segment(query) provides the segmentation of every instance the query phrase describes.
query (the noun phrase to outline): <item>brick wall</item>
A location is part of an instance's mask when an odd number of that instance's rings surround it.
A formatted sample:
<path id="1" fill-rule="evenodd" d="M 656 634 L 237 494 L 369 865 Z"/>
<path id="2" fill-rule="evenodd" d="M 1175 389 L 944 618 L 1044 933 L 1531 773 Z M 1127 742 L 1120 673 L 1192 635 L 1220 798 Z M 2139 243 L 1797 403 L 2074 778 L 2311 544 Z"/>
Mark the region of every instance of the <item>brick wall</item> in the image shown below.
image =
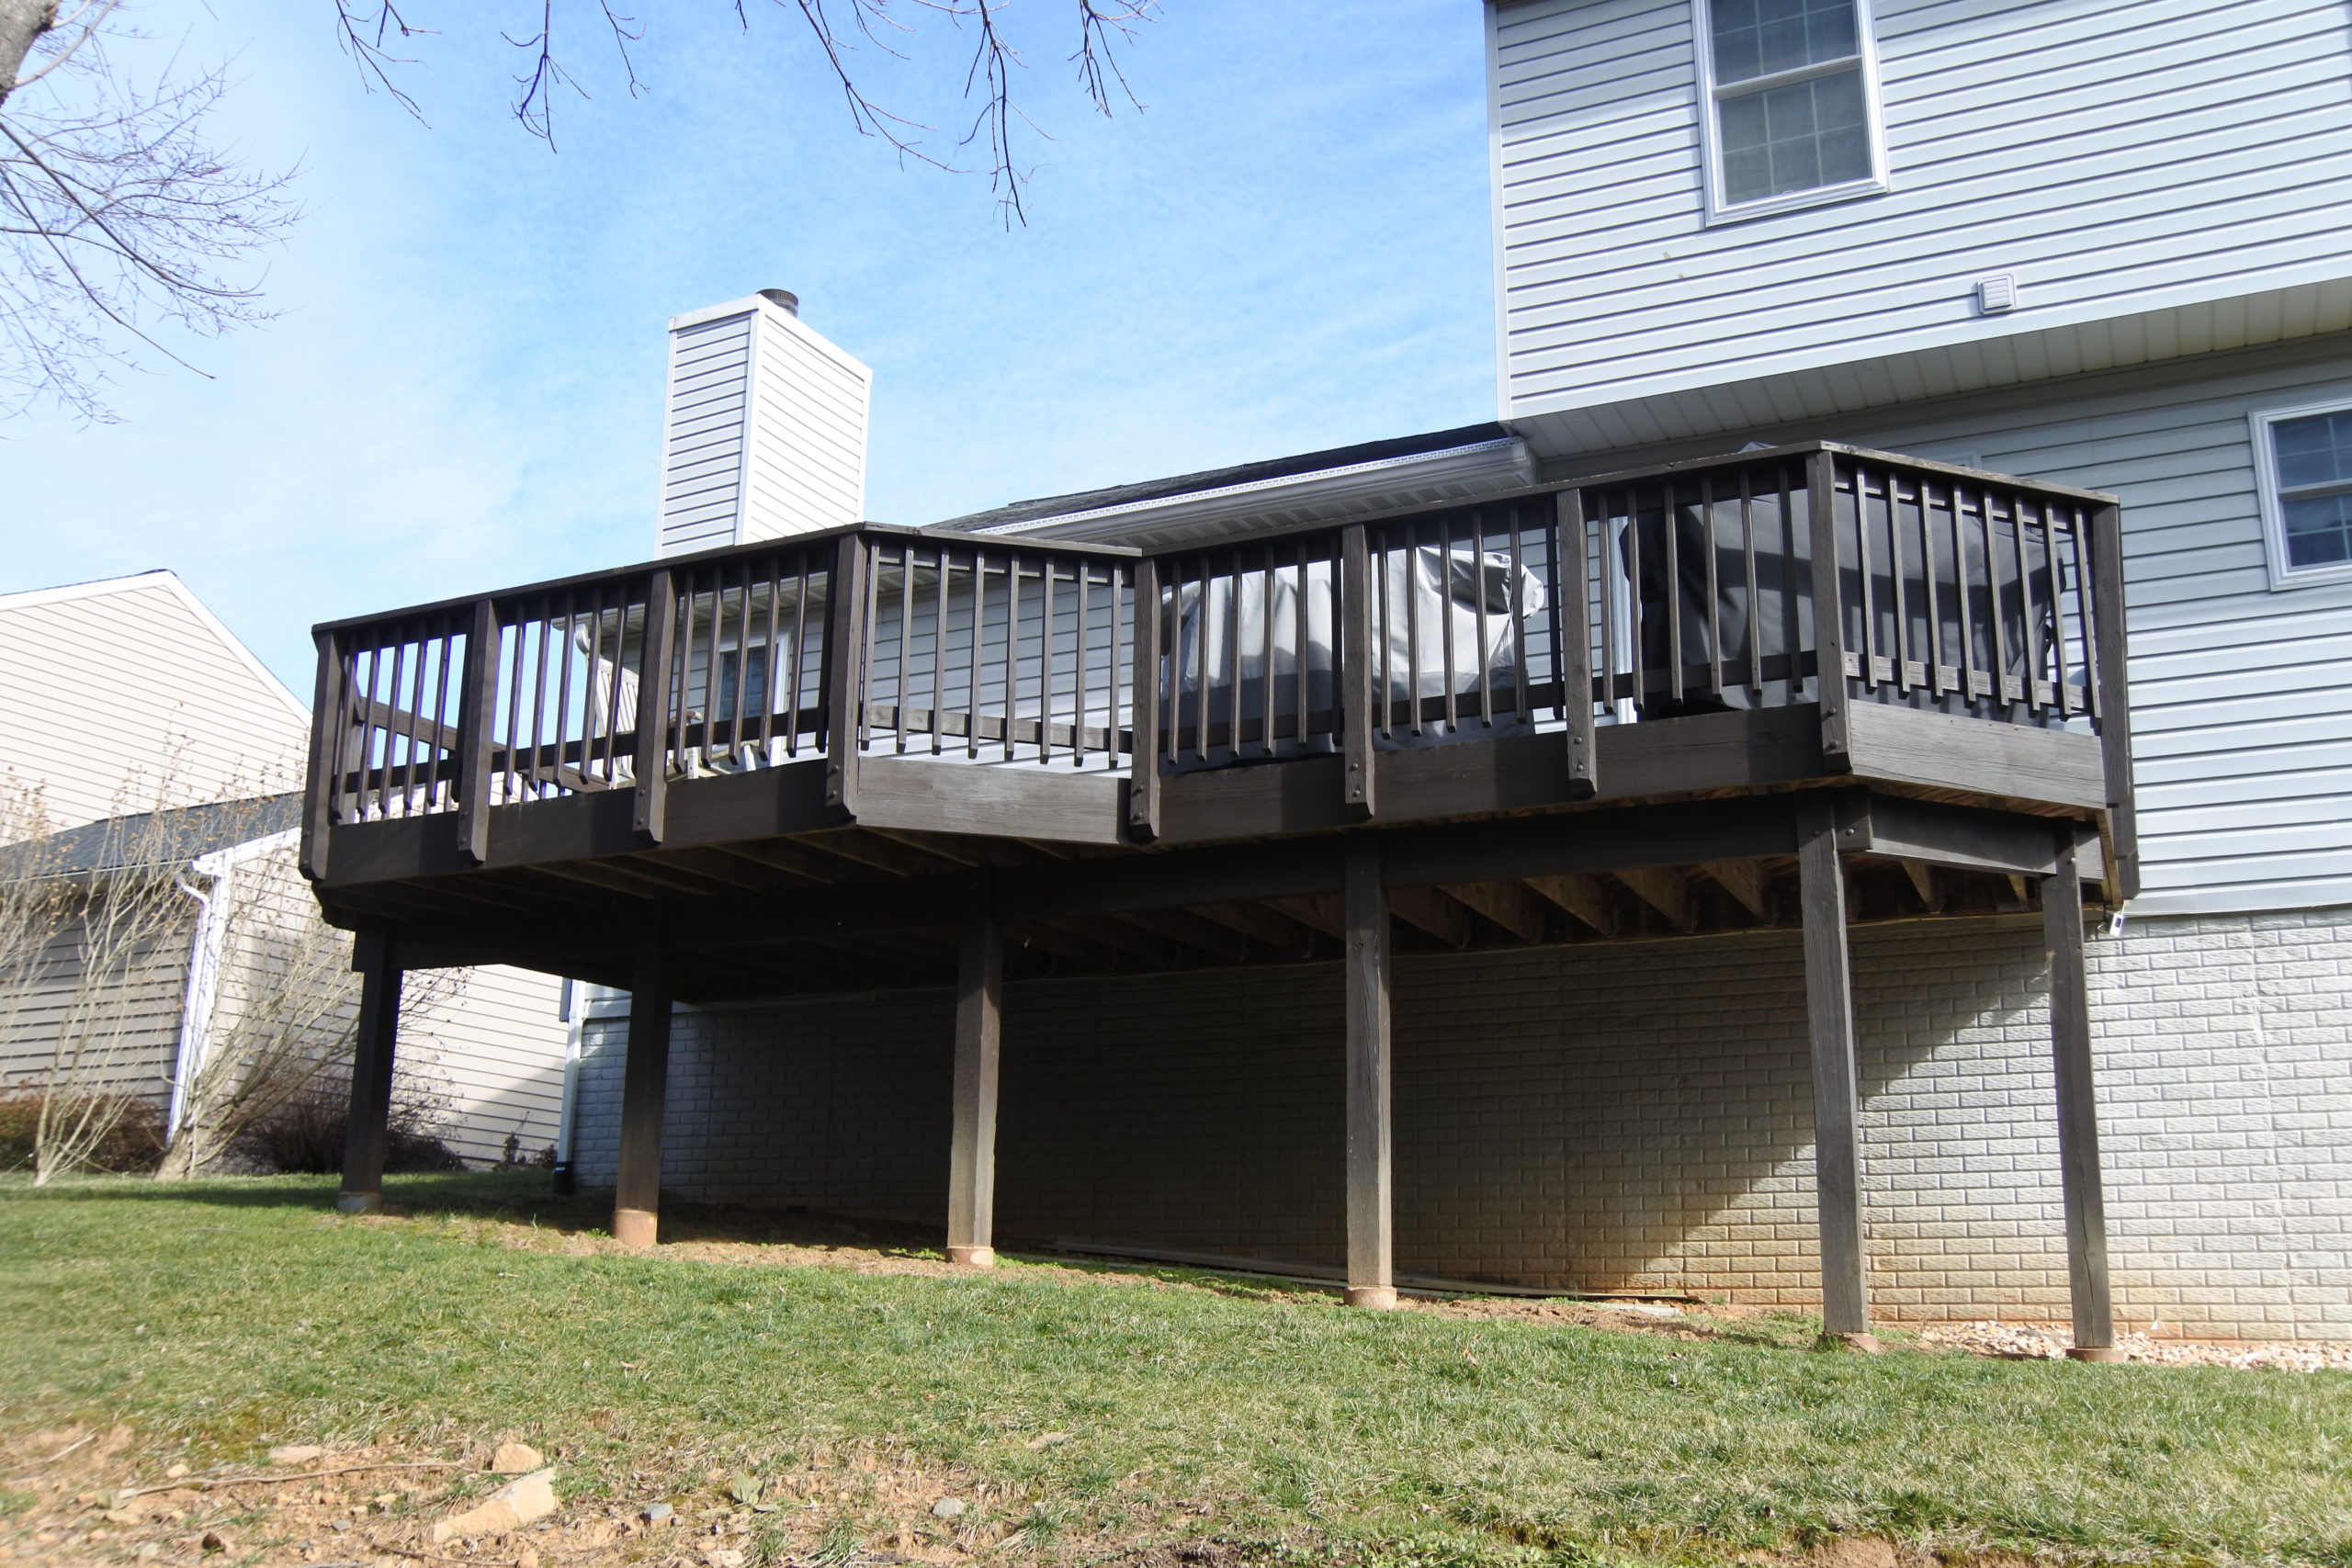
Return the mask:
<path id="1" fill-rule="evenodd" d="M 1816 1302 L 1802 977 L 1794 935 L 1775 934 L 1398 962 L 1396 978 L 1396 1235 L 1402 1270 L 1577 1288 L 1674 1290 L 1784 1305 Z M 2340 976 L 2352 972 L 2352 910 L 2149 920 L 2091 946 L 2118 1316 L 2211 1335 L 2352 1337 L 2352 1012 Z M 1007 993 L 997 1214 L 1001 1235 L 1125 1240 L 1274 1258 L 1338 1260 L 1340 1254 L 1340 1003 L 1334 965 L 1175 977 L 1013 985 Z M 1863 1071 L 1866 1209 L 1874 1299 L 1881 1316 L 2063 1318 L 2065 1284 L 2038 919 L 1861 928 L 1853 942 Z M 942 991 L 682 1013 L 676 1032 L 665 1185 L 680 1194 L 941 1220 L 944 1205 L 950 1000 Z M 583 1180 L 611 1180 L 622 1021 L 587 1028 L 579 1143 Z"/>

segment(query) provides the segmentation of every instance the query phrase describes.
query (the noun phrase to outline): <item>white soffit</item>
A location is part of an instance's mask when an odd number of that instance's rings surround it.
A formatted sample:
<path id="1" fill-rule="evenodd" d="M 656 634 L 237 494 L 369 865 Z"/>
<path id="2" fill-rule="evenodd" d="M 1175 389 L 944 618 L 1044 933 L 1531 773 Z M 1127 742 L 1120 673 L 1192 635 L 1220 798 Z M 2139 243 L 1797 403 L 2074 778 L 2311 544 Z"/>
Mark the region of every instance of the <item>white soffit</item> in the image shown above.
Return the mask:
<path id="1" fill-rule="evenodd" d="M 1246 532 L 1261 527 L 1330 519 L 1388 506 L 1442 502 L 1537 482 L 1533 456 L 1525 440 L 1506 436 L 1453 447 L 991 526 L 975 533 L 990 536 L 1047 534 L 1059 538 L 1154 545 Z"/>
<path id="2" fill-rule="evenodd" d="M 1894 405 L 2352 330 L 2352 279 L 2331 278 L 2221 299 L 2187 301 L 2132 315 L 2055 321 L 2035 327 L 2030 311 L 1997 319 L 2018 329 L 1990 337 L 1982 333 L 1878 357 L 1788 367 L 1747 379 L 1594 401 L 1581 406 L 1508 414 L 1505 419 L 1545 457 L 1558 457 L 1887 408 Z"/>

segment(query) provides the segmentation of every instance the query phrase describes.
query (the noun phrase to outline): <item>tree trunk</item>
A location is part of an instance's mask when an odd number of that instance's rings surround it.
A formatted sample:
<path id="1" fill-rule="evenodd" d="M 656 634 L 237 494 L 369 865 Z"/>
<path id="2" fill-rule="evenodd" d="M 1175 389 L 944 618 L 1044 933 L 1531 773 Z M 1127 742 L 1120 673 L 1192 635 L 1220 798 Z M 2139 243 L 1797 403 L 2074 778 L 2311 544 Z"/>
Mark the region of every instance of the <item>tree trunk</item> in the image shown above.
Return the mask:
<path id="1" fill-rule="evenodd" d="M 24 60 L 38 38 L 54 27 L 57 17 L 57 0 L 0 0 L 0 104 L 4 104 L 17 85 Z"/>

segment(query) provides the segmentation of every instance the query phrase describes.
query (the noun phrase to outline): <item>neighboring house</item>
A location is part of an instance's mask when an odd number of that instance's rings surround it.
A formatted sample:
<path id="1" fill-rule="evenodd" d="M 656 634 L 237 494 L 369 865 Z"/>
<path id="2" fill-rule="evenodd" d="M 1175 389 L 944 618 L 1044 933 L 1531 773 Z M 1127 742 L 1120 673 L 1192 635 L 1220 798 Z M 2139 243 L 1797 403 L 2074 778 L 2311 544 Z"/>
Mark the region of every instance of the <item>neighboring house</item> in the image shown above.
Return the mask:
<path id="1" fill-rule="evenodd" d="M 313 918 L 295 870 L 300 777 L 311 727 L 307 709 L 167 570 L 0 597 L 0 785 L 38 794 L 52 839 L 36 856 L 42 874 L 87 884 L 144 876 L 177 890 L 129 936 L 138 951 L 101 958 L 122 992 L 93 1012 L 79 960 L 91 940 L 77 923 L 47 956 L 36 991 L 12 1009 L 0 1040 L 0 1087 L 38 1082 L 51 1069 L 59 1032 L 101 1022 L 106 1040 L 83 1046 L 106 1087 L 147 1097 L 175 1124 L 184 1093 L 212 1042 L 234 1034 L 240 996 L 275 931 L 286 931 Z M 454 1150 L 477 1162 L 501 1159 L 512 1136 L 527 1157 L 553 1145 L 563 1089 L 568 1027 L 560 1018 L 559 981 L 518 971 L 483 968 L 455 978 L 413 1022 L 421 1048 L 411 1066 L 427 1093 L 447 1107 L 444 1136 Z"/>
<path id="2" fill-rule="evenodd" d="M 984 1256 L 991 1213 L 1023 1237 L 1345 1267 L 1367 1288 L 1410 1275 L 1830 1307 L 1829 1317 L 2063 1316 L 2093 1348 L 2106 1303 L 2127 1326 L 2245 1337 L 2352 1337 L 2352 127 L 2342 7 L 2282 1 L 2093 8 L 2050 0 L 1534 0 L 1489 6 L 1500 422 L 1003 507 L 913 534 L 856 525 L 866 377 L 770 294 L 676 319 L 656 563 L 330 627 L 357 752 L 406 765 L 313 780 L 312 874 L 336 919 L 371 926 L 383 975 L 489 952 L 636 993 L 592 1009 L 571 1139 L 583 1179 L 615 1181 L 619 1232 L 650 1240 L 661 1192 L 947 1221 L 952 1256 Z M 388 657 L 490 624 L 523 656 L 594 685 L 666 649 L 673 674 L 660 730 L 557 718 L 516 742 L 386 696 Z M 1992 848 L 2071 820 L 2102 918 L 2086 953 L 2068 874 Z M 462 915 L 465 889 L 525 899 L 549 875 L 571 885 L 530 936 Z M 1890 816 L 1826 845 L 1803 814 L 1831 796 Z M 1885 826 L 1912 810 L 1985 834 L 1966 851 Z M 1800 813 L 1793 843 L 1707 837 L 1782 809 Z M 1951 468 L 1816 449 L 1822 441 L 1906 453 Z M 1912 737 L 1871 761 L 1862 728 Z M 809 505 L 770 503 L 806 473 Z"/>

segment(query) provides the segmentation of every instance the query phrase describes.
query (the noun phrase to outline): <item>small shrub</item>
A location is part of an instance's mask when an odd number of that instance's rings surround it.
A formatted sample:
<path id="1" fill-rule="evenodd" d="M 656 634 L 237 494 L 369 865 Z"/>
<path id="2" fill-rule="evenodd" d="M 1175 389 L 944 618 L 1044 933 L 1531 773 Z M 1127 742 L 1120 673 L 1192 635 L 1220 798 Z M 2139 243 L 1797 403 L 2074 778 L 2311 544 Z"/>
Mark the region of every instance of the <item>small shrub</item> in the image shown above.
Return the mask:
<path id="1" fill-rule="evenodd" d="M 232 1145 L 232 1154 L 260 1171 L 290 1174 L 334 1174 L 343 1169 L 346 1138 L 348 1086 L 338 1078 L 322 1077 L 291 1091 L 247 1124 Z M 423 1098 L 396 1094 L 388 1121 L 385 1168 L 390 1173 L 463 1170 L 465 1163 L 440 1139 L 431 1121 L 433 1103 Z"/>
<path id="2" fill-rule="evenodd" d="M 164 1114 L 150 1100 L 135 1095 L 62 1096 L 57 1096 L 57 1111 L 69 1116 L 87 1100 L 97 1100 L 97 1120 L 107 1126 L 106 1136 L 82 1159 L 82 1168 L 114 1173 L 151 1172 L 161 1160 L 166 1143 Z M 51 1092 L 32 1087 L 0 1091 L 0 1170 L 27 1169 L 34 1165 L 38 1130 L 43 1105 L 51 1101 Z"/>

